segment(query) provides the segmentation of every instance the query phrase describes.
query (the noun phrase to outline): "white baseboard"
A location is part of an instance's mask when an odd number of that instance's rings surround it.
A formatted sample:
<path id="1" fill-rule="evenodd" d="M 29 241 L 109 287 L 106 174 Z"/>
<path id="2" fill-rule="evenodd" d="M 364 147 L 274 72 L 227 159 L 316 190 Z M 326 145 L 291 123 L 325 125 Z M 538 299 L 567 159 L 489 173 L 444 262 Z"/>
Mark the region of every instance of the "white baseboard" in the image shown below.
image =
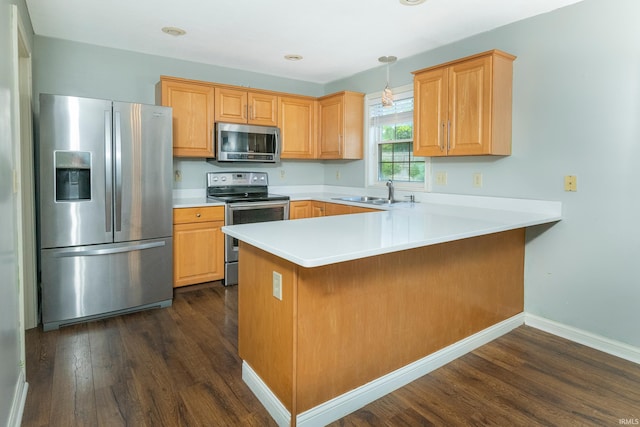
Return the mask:
<path id="1" fill-rule="evenodd" d="M 271 416 L 280 427 L 286 427 L 290 426 L 291 418 L 291 414 L 275 395 L 267 386 L 252 368 L 248 365 L 246 361 L 243 361 L 242 368 L 242 378 L 243 380 L 269 413 Z"/>
<path id="2" fill-rule="evenodd" d="M 323 426 L 347 415 L 385 395 L 401 387 L 467 353 L 511 331 L 524 323 L 524 312 L 486 329 L 408 365 L 302 413 L 297 416 L 296 423 L 298 427 Z M 250 367 L 243 361 L 243 379 L 274 419 L 279 426 L 290 426 L 291 415 L 266 385 Z"/>
<path id="3" fill-rule="evenodd" d="M 23 370 L 21 370 L 16 387 L 13 399 L 11 410 L 8 421 L 7 426 L 14 427 L 20 427 L 22 422 L 22 418 L 26 400 L 28 388 L 28 384 L 26 381 Z"/>
<path id="4" fill-rule="evenodd" d="M 525 324 L 552 334 L 584 345 L 627 360 L 640 364 L 640 348 L 635 347 L 624 343 L 606 338 L 583 330 L 562 324 L 539 316 L 527 313 L 525 316 Z"/>
<path id="5" fill-rule="evenodd" d="M 607 353 L 640 364 L 640 349 L 635 347 L 531 314 L 521 313 L 428 356 L 324 403 L 298 415 L 295 421 L 298 427 L 324 426 L 349 414 L 444 365 L 524 324 Z M 243 379 L 280 427 L 289 426 L 291 421 L 291 414 L 251 368 L 247 363 L 243 361 Z"/>

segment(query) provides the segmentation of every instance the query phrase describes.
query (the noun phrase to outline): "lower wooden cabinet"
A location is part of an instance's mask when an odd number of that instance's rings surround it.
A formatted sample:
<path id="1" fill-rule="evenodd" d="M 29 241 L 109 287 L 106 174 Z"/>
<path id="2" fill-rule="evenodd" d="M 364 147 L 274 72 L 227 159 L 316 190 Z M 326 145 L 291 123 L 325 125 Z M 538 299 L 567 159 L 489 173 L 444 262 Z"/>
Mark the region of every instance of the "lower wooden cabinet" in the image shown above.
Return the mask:
<path id="1" fill-rule="evenodd" d="M 289 219 L 291 220 L 311 217 L 311 201 L 294 201 L 290 202 L 289 209 Z"/>
<path id="2" fill-rule="evenodd" d="M 347 205 L 335 203 L 315 201 L 295 201 L 290 203 L 290 219 L 295 219 L 326 216 L 339 215 L 379 211 L 379 209 Z"/>
<path id="3" fill-rule="evenodd" d="M 311 203 L 311 217 L 320 217 L 325 216 L 325 202 L 313 201 Z"/>
<path id="4" fill-rule="evenodd" d="M 181 208 L 174 209 L 173 243 L 174 247 L 174 287 L 178 287 L 224 279 L 224 235 L 221 230 L 224 223 L 224 207 L 220 206 L 213 207 Z"/>
<path id="5" fill-rule="evenodd" d="M 351 206 L 347 205 L 332 203 L 325 203 L 325 216 L 343 215 L 351 213 Z"/>

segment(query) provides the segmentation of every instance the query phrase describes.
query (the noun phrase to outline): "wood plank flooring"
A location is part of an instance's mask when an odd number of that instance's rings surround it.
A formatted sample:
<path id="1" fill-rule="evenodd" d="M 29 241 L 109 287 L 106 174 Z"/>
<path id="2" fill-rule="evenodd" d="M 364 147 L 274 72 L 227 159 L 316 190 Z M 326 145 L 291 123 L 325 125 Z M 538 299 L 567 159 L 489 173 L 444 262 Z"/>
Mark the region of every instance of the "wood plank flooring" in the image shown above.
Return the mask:
<path id="1" fill-rule="evenodd" d="M 37 328 L 26 333 L 28 394 L 22 426 L 275 426 L 274 422 L 241 379 L 241 362 L 237 355 L 237 287 L 225 288 L 217 282 L 177 292 L 172 307 L 132 314 L 64 328 L 46 333 Z M 468 425 L 522 426 L 599 426 L 640 424 L 640 366 L 528 327 L 520 327 L 512 332 L 382 398 L 336 422 L 331 426 L 445 426 Z"/>

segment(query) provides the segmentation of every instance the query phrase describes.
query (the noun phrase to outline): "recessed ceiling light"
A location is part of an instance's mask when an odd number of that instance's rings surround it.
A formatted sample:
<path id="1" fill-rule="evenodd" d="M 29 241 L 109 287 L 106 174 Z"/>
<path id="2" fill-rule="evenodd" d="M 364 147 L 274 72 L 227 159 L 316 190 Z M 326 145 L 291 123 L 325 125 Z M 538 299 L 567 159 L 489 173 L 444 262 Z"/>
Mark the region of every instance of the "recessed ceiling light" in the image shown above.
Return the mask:
<path id="1" fill-rule="evenodd" d="M 186 31 L 180 28 L 174 27 L 163 27 L 161 32 L 174 36 L 181 36 L 186 34 Z"/>
<path id="2" fill-rule="evenodd" d="M 300 55 L 296 54 L 289 54 L 284 56 L 285 59 L 291 61 L 299 61 L 303 59 L 304 58 Z"/>
<path id="3" fill-rule="evenodd" d="M 427 0 L 399 0 L 401 4 L 405 5 L 410 6 L 418 5 L 423 3 Z"/>

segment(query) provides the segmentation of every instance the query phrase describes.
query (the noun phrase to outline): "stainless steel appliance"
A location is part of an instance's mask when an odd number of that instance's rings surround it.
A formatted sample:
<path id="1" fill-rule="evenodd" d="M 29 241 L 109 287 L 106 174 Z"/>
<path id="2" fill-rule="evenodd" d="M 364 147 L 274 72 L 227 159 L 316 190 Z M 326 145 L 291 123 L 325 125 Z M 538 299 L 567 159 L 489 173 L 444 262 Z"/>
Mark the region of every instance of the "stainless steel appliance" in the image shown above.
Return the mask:
<path id="1" fill-rule="evenodd" d="M 265 222 L 289 219 L 289 197 L 268 193 L 268 174 L 263 172 L 208 172 L 207 177 L 207 196 L 210 201 L 225 201 L 225 225 Z M 238 240 L 228 235 L 225 238 L 225 286 L 233 285 L 238 283 Z"/>
<path id="2" fill-rule="evenodd" d="M 40 94 L 39 206 L 42 316 L 44 330 L 56 329 L 60 326 L 146 308 L 171 305 L 172 295 L 172 108 L 75 97 Z"/>
<path id="3" fill-rule="evenodd" d="M 270 126 L 264 126 L 248 125 L 228 123 L 215 123 L 215 141 L 217 160 L 219 162 L 232 162 L 230 161 L 273 163 L 280 161 L 280 133 L 279 128 Z"/>

